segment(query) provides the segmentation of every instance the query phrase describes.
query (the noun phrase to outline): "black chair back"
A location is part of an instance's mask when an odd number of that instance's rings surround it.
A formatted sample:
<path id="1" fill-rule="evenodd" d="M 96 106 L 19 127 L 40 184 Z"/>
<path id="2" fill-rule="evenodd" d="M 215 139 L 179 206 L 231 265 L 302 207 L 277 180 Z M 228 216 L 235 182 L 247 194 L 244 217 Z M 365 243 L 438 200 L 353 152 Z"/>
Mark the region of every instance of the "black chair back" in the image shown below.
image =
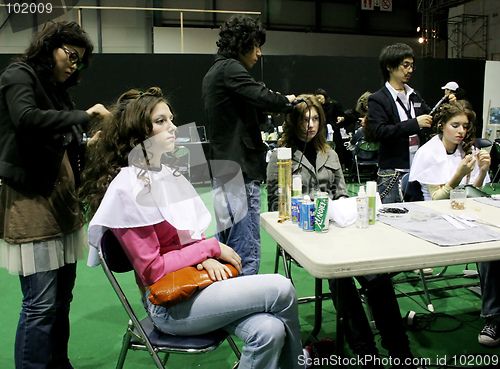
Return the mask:
<path id="1" fill-rule="evenodd" d="M 423 191 L 422 193 L 421 184 L 417 181 L 409 182 L 409 172 L 403 175 L 401 182 L 401 190 L 404 202 L 422 201 L 424 200 Z"/>
<path id="2" fill-rule="evenodd" d="M 104 234 L 101 241 L 101 249 L 102 255 L 111 271 L 118 273 L 123 273 L 128 272 L 134 270 L 130 262 L 121 245 L 111 230 L 107 230 Z"/>
<path id="3" fill-rule="evenodd" d="M 475 138 L 474 146 L 480 149 L 492 146 L 493 143 L 488 139 L 484 138 Z"/>

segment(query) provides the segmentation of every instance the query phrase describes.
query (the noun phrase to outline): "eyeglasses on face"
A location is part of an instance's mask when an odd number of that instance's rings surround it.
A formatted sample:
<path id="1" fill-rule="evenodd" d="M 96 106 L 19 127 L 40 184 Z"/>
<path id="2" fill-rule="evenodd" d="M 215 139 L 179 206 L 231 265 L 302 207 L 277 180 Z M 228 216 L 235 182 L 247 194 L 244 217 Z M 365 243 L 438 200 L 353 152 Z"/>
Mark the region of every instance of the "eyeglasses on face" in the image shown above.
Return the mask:
<path id="1" fill-rule="evenodd" d="M 416 67 L 414 63 L 405 62 L 405 63 L 400 64 L 404 69 L 409 70 L 411 68 L 414 72 L 416 69 Z"/>
<path id="2" fill-rule="evenodd" d="M 77 70 L 81 70 L 84 66 L 84 64 L 80 59 L 80 57 L 76 51 L 71 51 L 66 48 L 67 47 L 61 46 L 61 49 L 67 54 L 69 62 L 72 64 L 76 64 L 76 68 Z"/>

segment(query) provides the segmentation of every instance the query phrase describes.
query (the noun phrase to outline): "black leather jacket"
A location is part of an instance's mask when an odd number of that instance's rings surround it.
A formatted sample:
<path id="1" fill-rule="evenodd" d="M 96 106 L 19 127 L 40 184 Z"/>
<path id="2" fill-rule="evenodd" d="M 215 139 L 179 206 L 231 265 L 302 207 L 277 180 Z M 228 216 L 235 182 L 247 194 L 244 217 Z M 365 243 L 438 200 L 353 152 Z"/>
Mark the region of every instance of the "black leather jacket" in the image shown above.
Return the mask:
<path id="1" fill-rule="evenodd" d="M 14 188 L 46 196 L 50 195 L 54 187 L 64 153 L 67 149 L 70 160 L 78 157 L 72 150 L 80 150 L 77 143 L 71 142 L 73 127 L 79 125 L 85 127 L 89 121 L 89 115 L 84 111 L 73 110 L 73 105 L 64 100 L 64 94 L 59 93 L 56 86 L 43 85 L 35 72 L 28 64 L 17 62 L 10 65 L 0 78 L 0 178 Z M 73 160 L 72 164 L 73 170 L 79 166 Z M 75 179 L 78 180 L 78 173 L 75 173 Z"/>
<path id="2" fill-rule="evenodd" d="M 271 91 L 255 80 L 238 60 L 218 55 L 213 65 L 203 79 L 202 92 L 207 120 L 207 134 L 210 141 L 210 160 L 227 160 L 236 161 L 241 167 L 246 176 L 251 179 L 264 180 L 266 171 L 265 153 L 267 149 L 262 140 L 259 126 L 258 111 L 273 112 L 290 112 L 293 108 L 285 96 Z"/>

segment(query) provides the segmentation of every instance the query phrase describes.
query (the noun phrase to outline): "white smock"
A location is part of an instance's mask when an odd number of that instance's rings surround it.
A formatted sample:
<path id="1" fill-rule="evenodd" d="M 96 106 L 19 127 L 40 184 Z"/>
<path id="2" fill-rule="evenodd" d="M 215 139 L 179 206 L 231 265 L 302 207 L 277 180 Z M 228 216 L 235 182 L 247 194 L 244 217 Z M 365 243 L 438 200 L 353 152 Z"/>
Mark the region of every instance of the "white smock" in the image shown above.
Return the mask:
<path id="1" fill-rule="evenodd" d="M 424 194 L 425 200 L 431 200 L 430 195 L 425 185 L 444 185 L 454 176 L 460 163 L 465 155 L 461 144 L 459 144 L 453 154 L 448 154 L 444 145 L 439 135 L 436 135 L 424 145 L 418 149 L 412 163 L 409 177 L 409 181 L 417 181 L 421 183 Z M 479 167 L 477 163 L 469 176 L 464 176 L 459 185 L 473 184 L 480 174 Z M 487 173 L 482 185 L 483 186 L 491 180 Z M 478 148 L 473 148 L 472 154 L 477 154 Z"/>
<path id="2" fill-rule="evenodd" d="M 203 233 L 208 227 L 211 221 L 210 213 L 194 188 L 185 177 L 175 172 L 169 167 L 163 166 L 160 171 L 146 170 L 133 166 L 123 167 L 110 184 L 100 205 L 89 225 L 88 234 L 91 247 L 89 252 L 88 265 L 93 266 L 100 265 L 97 251 L 103 234 L 110 228 L 133 228 L 157 224 L 166 221 L 178 230 L 181 243 L 189 238 L 198 240 L 203 238 Z"/>

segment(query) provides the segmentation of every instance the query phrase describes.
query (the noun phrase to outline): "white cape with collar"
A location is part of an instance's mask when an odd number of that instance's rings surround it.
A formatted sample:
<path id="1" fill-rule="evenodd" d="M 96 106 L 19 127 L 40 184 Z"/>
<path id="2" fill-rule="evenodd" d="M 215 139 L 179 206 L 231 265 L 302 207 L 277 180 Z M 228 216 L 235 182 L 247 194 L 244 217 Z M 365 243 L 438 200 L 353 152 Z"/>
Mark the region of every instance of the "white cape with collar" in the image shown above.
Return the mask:
<path id="1" fill-rule="evenodd" d="M 462 145 L 459 145 L 454 153 L 449 155 L 438 134 L 421 147 L 417 151 L 413 160 L 410 172 L 409 181 L 418 181 L 422 184 L 437 185 L 442 185 L 446 183 L 452 178 L 464 156 Z M 476 161 L 476 165 L 470 175 L 470 178 L 467 184 L 467 176 L 464 177 L 459 185 L 472 184 L 480 174 L 479 168 Z M 483 185 L 489 182 L 489 175 L 486 175 Z M 477 153 L 477 149 L 473 147 L 473 154 Z"/>
<path id="2" fill-rule="evenodd" d="M 151 225 L 166 221 L 176 228 L 179 232 L 180 241 L 194 239 L 202 239 L 203 233 L 208 227 L 211 221 L 210 213 L 194 188 L 184 176 L 176 174 L 168 167 L 163 166 L 161 172 L 146 171 L 133 166 L 123 168 L 110 184 L 100 205 L 89 225 L 88 234 L 91 247 L 89 252 L 88 265 L 93 266 L 99 265 L 97 250 L 103 235 L 109 228 L 131 228 Z"/>

